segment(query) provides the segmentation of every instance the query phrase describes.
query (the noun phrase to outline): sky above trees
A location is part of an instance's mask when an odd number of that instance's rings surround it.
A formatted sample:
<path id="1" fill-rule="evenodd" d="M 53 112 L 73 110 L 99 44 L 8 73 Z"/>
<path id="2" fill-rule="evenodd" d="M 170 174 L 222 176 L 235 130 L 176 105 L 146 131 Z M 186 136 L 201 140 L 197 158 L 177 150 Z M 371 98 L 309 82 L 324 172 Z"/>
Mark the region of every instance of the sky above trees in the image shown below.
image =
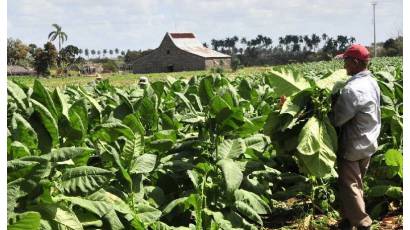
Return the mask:
<path id="1" fill-rule="evenodd" d="M 372 8 L 370 1 L 344 0 L 293 0 L 283 1 L 259 0 L 255 1 L 243 0 L 206 0 L 202 1 L 188 0 L 120 0 L 114 2 L 106 0 L 14 0 L 8 2 L 7 36 L 20 39 L 27 43 L 33 43 L 40 45 L 45 43 L 54 23 L 59 24 L 68 36 L 67 45 L 72 44 L 84 49 L 118 48 L 122 50 L 130 49 L 132 50 L 156 48 L 167 31 L 180 32 L 192 32 L 196 34 L 200 41 L 210 43 L 211 39 L 221 39 L 235 35 L 239 37 L 253 38 L 260 34 L 271 37 L 273 41 L 273 45 L 277 45 L 279 37 L 289 34 L 302 35 L 315 33 L 320 34 L 325 33 L 331 36 L 343 35 L 355 37 L 357 42 L 368 45 L 373 41 Z M 378 0 L 376 8 L 377 41 L 384 41 L 391 37 L 403 34 L 403 0 Z"/>

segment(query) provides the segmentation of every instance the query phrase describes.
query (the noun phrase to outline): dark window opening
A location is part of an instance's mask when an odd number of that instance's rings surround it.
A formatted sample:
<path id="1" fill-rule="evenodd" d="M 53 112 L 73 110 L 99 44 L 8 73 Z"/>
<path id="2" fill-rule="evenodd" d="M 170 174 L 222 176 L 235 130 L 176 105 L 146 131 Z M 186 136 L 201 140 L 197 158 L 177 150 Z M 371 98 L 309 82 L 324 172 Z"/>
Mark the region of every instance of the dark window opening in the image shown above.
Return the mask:
<path id="1" fill-rule="evenodd" d="M 165 52 L 169 55 L 170 54 L 170 50 L 168 50 Z"/>
<path id="2" fill-rule="evenodd" d="M 167 71 L 170 72 L 174 72 L 174 66 L 173 65 L 169 65 L 167 68 Z"/>

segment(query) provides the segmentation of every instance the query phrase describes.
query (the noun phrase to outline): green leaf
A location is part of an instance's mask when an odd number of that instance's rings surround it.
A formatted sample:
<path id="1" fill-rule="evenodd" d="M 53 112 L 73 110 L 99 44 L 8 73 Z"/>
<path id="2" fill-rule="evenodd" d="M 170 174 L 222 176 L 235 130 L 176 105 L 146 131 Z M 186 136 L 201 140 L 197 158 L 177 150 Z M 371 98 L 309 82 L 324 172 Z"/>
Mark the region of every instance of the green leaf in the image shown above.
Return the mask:
<path id="1" fill-rule="evenodd" d="M 68 113 L 69 109 L 68 98 L 61 92 L 60 88 L 57 87 L 53 92 L 52 97 L 59 119 L 60 118 L 63 116 L 67 117 L 69 116 Z"/>
<path id="2" fill-rule="evenodd" d="M 135 213 L 139 220 L 141 220 L 144 224 L 148 225 L 155 222 L 156 221 L 161 217 L 162 213 L 161 211 L 155 208 L 145 204 L 144 204 L 141 203 L 136 205 Z"/>
<path id="3" fill-rule="evenodd" d="M 10 221 L 9 219 L 9 223 L 7 227 L 8 230 L 36 230 L 40 229 L 40 221 L 41 217 L 39 213 L 30 211 L 29 212 L 25 212 L 17 215 Z"/>
<path id="4" fill-rule="evenodd" d="M 122 154 L 121 154 L 124 159 L 127 166 L 130 165 L 133 160 L 144 153 L 144 148 L 142 140 L 142 136 L 136 133 L 135 132 L 134 138 L 130 139 L 127 139 L 123 148 Z"/>
<path id="5" fill-rule="evenodd" d="M 140 115 L 137 113 L 133 113 L 135 114 L 130 114 L 126 116 L 123 120 L 123 124 L 127 125 L 134 133 L 138 133 L 141 135 L 145 135 L 145 130 L 140 120 Z"/>
<path id="6" fill-rule="evenodd" d="M 333 73 L 326 77 L 318 81 L 316 81 L 316 86 L 317 86 L 322 89 L 326 89 L 330 92 L 334 93 L 338 92 L 341 88 L 343 88 L 345 84 L 349 77 L 345 69 L 340 69 L 333 72 Z"/>
<path id="7" fill-rule="evenodd" d="M 245 203 L 251 207 L 251 208 L 259 214 L 267 214 L 271 211 L 269 206 L 260 196 L 256 194 L 242 189 L 239 189 L 234 192 L 236 202 L 237 201 L 241 201 Z"/>
<path id="8" fill-rule="evenodd" d="M 32 149 L 33 149 L 37 148 L 38 142 L 37 134 L 28 121 L 21 116 L 20 114 L 16 113 L 15 115 L 14 113 L 11 122 L 11 128 L 12 136 L 13 140 L 16 140 L 24 144 L 27 148 Z"/>
<path id="9" fill-rule="evenodd" d="M 303 78 L 303 76 L 291 70 L 282 69 L 280 72 L 276 71 L 273 70 L 266 74 L 265 78 L 266 78 L 269 85 L 273 88 L 276 95 L 279 96 L 289 96 L 295 93 L 299 92 L 308 88 L 310 88 L 310 85 L 308 81 Z"/>
<path id="10" fill-rule="evenodd" d="M 337 175 L 334 169 L 334 165 L 336 160 L 337 142 L 337 137 L 336 132 L 326 117 L 322 122 L 315 117 L 311 117 L 302 129 L 299 135 L 299 143 L 297 147 L 298 153 L 299 151 L 298 157 L 302 166 L 302 169 L 310 175 L 319 177 L 323 177 L 329 174 L 335 176 Z"/>
<path id="11" fill-rule="evenodd" d="M 162 216 L 164 216 L 170 213 L 171 213 L 171 212 L 176 206 L 184 204 L 188 199 L 188 197 L 180 197 L 182 198 L 178 198 L 172 201 L 166 206 L 162 209 Z"/>
<path id="12" fill-rule="evenodd" d="M 62 186 L 64 190 L 69 193 L 76 193 L 80 192 L 87 193 L 94 191 L 100 188 L 103 184 L 107 182 L 112 175 L 112 172 L 104 169 L 90 166 L 78 166 L 80 167 L 66 169 L 62 176 Z"/>
<path id="13" fill-rule="evenodd" d="M 81 223 L 73 212 L 66 207 L 54 204 L 40 204 L 42 205 L 34 206 L 31 208 L 34 210 L 40 212 L 42 219 L 48 220 L 52 222 L 54 224 L 60 229 L 84 230 L 81 224 Z"/>
<path id="14" fill-rule="evenodd" d="M 238 211 L 240 213 L 247 218 L 259 224 L 259 225 L 263 225 L 263 222 L 261 218 L 255 210 L 250 206 L 244 202 L 240 201 L 235 201 L 235 207 Z"/>
<path id="15" fill-rule="evenodd" d="M 98 140 L 105 141 L 109 143 L 116 141 L 120 136 L 124 136 L 128 139 L 134 139 L 134 133 L 129 127 L 118 122 L 113 122 L 109 123 L 106 123 L 102 124 L 96 128 L 96 130 L 92 136 L 93 140 Z"/>
<path id="16" fill-rule="evenodd" d="M 213 83 L 212 85 L 213 80 L 212 77 L 204 77 L 200 82 L 198 92 L 201 102 L 204 105 L 208 105 L 211 99 L 214 95 L 213 88 Z"/>
<path id="17" fill-rule="evenodd" d="M 223 173 L 227 192 L 231 194 L 237 189 L 238 189 L 242 182 L 243 176 L 243 175 L 238 165 L 231 159 L 222 159 L 217 162 L 217 164 L 221 169 Z"/>
<path id="18" fill-rule="evenodd" d="M 53 199 L 57 202 L 62 201 L 67 201 L 74 205 L 74 206 L 78 206 L 85 209 L 101 218 L 102 217 L 108 213 L 109 211 L 113 209 L 112 204 L 107 201 L 104 200 L 92 199 L 89 197 L 73 197 L 61 195 L 58 196 Z"/>
<path id="19" fill-rule="evenodd" d="M 385 159 L 386 165 L 398 168 L 397 173 L 402 179 L 403 176 L 403 156 L 401 152 L 397 150 L 393 149 L 389 149 L 385 154 Z"/>
<path id="20" fill-rule="evenodd" d="M 97 112 L 98 110 L 99 117 L 101 120 L 101 114 L 103 110 L 101 106 L 99 105 L 98 101 L 90 96 L 85 92 L 84 91 L 83 89 L 79 88 L 78 87 L 78 92 L 90 102 L 94 109 L 95 108 Z"/>
<path id="21" fill-rule="evenodd" d="M 26 156 L 30 156 L 30 150 L 24 144 L 17 141 L 13 141 L 10 146 L 10 150 L 9 154 L 12 154 L 13 158 L 13 159 L 17 159 Z"/>
<path id="22" fill-rule="evenodd" d="M 244 154 L 246 150 L 246 146 L 244 141 L 242 141 L 244 140 L 240 138 L 235 140 L 225 139 L 218 147 L 218 158 L 221 159 L 229 158 L 230 159 L 235 159 L 239 158 L 242 154 Z"/>
<path id="23" fill-rule="evenodd" d="M 77 166 L 86 165 L 88 160 L 90 156 L 95 150 L 90 148 L 82 147 L 63 147 L 61 148 L 52 150 L 51 154 L 50 152 L 50 157 L 51 161 L 56 162 L 60 162 L 70 160 L 72 160 Z"/>
<path id="24" fill-rule="evenodd" d="M 31 98 L 40 103 L 45 107 L 47 108 L 50 113 L 53 117 L 53 118 L 57 120 L 59 118 L 57 110 L 51 96 L 49 92 L 41 83 L 41 82 L 36 79 L 34 82 L 33 87 L 33 92 L 31 96 Z"/>
<path id="25" fill-rule="evenodd" d="M 17 84 L 10 80 L 7 80 L 7 89 L 8 95 L 10 95 L 16 102 L 19 107 L 25 112 L 27 108 L 27 107 L 24 101 L 25 100 L 27 99 L 27 95 L 26 94 Z"/>
<path id="26" fill-rule="evenodd" d="M 148 173 L 154 170 L 156 163 L 157 155 L 151 154 L 144 154 L 134 159 L 131 163 L 129 171 L 131 173 Z"/>
<path id="27" fill-rule="evenodd" d="M 58 126 L 56 121 L 52 114 L 49 111 L 49 110 L 40 103 L 32 99 L 30 99 L 34 109 L 40 116 L 42 123 L 46 129 L 51 138 L 53 148 L 54 147 L 59 143 L 59 135 Z"/>

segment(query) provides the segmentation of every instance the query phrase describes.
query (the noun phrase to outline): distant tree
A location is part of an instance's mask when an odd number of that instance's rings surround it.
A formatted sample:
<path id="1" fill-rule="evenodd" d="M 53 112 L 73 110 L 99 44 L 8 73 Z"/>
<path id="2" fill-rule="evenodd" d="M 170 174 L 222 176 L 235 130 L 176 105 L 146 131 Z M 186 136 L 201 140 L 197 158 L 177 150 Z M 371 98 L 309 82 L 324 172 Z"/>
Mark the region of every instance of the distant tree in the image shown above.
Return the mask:
<path id="1" fill-rule="evenodd" d="M 60 55 L 63 62 L 68 64 L 69 65 L 74 64 L 76 61 L 76 56 L 80 53 L 80 49 L 78 47 L 71 45 L 69 45 L 65 47 L 60 51 Z"/>
<path id="2" fill-rule="evenodd" d="M 79 54 L 82 55 L 83 53 L 83 49 L 79 49 Z"/>
<path id="3" fill-rule="evenodd" d="M 104 57 L 107 53 L 107 49 L 103 49 L 103 55 Z"/>
<path id="4" fill-rule="evenodd" d="M 110 49 L 109 52 L 110 55 L 112 56 L 114 52 L 114 51 Z"/>
<path id="5" fill-rule="evenodd" d="M 62 27 L 57 24 L 52 24 L 52 25 L 55 29 L 54 31 L 50 32 L 49 36 L 48 34 L 48 39 L 51 41 L 53 41 L 57 39 L 58 37 L 58 51 L 62 50 L 61 49 L 62 44 L 66 41 L 68 37 L 66 33 L 62 31 Z"/>
<path id="6" fill-rule="evenodd" d="M 125 56 L 125 51 L 121 51 L 121 55 L 124 56 Z"/>
<path id="7" fill-rule="evenodd" d="M 32 56 L 33 58 L 34 56 L 36 48 L 37 50 L 37 45 L 33 44 L 29 44 L 28 46 L 29 48 L 29 52 Z"/>
<path id="8" fill-rule="evenodd" d="M 315 51 L 317 50 L 318 46 L 321 41 L 320 37 L 315 34 L 312 34 L 311 37 L 311 41 L 313 48 L 314 46 L 314 51 Z"/>
<path id="9" fill-rule="evenodd" d="M 26 58 L 30 50 L 30 47 L 29 47 L 22 42 L 22 41 L 18 39 L 14 40 L 13 38 L 8 38 L 7 41 L 7 64 L 10 65 L 16 65 L 18 61 L 19 61 Z"/>
<path id="10" fill-rule="evenodd" d="M 208 45 L 205 41 L 202 45 L 207 48 L 208 48 Z"/>
<path id="11" fill-rule="evenodd" d="M 116 47 L 114 51 L 117 56 L 119 53 L 119 49 L 117 48 Z"/>
<path id="12" fill-rule="evenodd" d="M 97 53 L 98 54 L 98 58 L 100 58 L 101 52 L 101 50 L 98 50 Z"/>
<path id="13" fill-rule="evenodd" d="M 91 54 L 94 58 L 94 56 L 96 53 L 97 52 L 93 49 L 91 50 Z"/>
<path id="14" fill-rule="evenodd" d="M 89 50 L 87 47 L 84 51 L 85 57 L 86 55 L 88 59 L 89 56 Z"/>
<path id="15" fill-rule="evenodd" d="M 48 42 L 44 45 L 44 49 L 38 48 L 36 49 L 34 57 L 34 67 L 37 72 L 38 75 L 49 75 L 50 73 L 49 69 L 54 65 L 55 65 L 57 57 L 57 50 L 54 45 L 50 42 Z"/>

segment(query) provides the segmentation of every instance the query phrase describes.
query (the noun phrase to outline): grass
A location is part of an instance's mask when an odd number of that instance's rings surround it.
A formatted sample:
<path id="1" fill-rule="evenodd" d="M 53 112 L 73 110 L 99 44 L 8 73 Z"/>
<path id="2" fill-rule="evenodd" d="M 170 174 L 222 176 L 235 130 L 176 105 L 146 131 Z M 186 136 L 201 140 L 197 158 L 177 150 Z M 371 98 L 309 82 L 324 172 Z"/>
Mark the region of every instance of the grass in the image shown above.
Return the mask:
<path id="1" fill-rule="evenodd" d="M 139 74 L 125 73 L 121 74 L 117 73 L 113 74 L 101 74 L 103 79 L 109 79 L 111 84 L 118 87 L 129 86 L 138 82 L 138 79 L 142 76 L 148 77 L 150 81 L 156 81 L 166 79 L 167 76 L 171 76 L 177 78 L 189 78 L 196 75 L 209 74 L 212 72 L 208 71 L 203 71 L 187 71 L 183 72 L 161 73 Z M 35 79 L 37 79 L 44 85 L 50 88 L 62 87 L 72 85 L 86 85 L 91 82 L 95 81 L 95 76 L 82 76 L 60 77 L 55 77 L 47 78 L 32 76 L 9 76 L 8 79 L 18 82 L 30 87 L 33 85 Z M 266 67 L 248 67 L 240 69 L 234 72 L 230 71 L 225 71 L 224 74 L 230 78 L 235 76 L 244 74 L 245 75 L 261 73 L 273 68 L 268 66 Z"/>

